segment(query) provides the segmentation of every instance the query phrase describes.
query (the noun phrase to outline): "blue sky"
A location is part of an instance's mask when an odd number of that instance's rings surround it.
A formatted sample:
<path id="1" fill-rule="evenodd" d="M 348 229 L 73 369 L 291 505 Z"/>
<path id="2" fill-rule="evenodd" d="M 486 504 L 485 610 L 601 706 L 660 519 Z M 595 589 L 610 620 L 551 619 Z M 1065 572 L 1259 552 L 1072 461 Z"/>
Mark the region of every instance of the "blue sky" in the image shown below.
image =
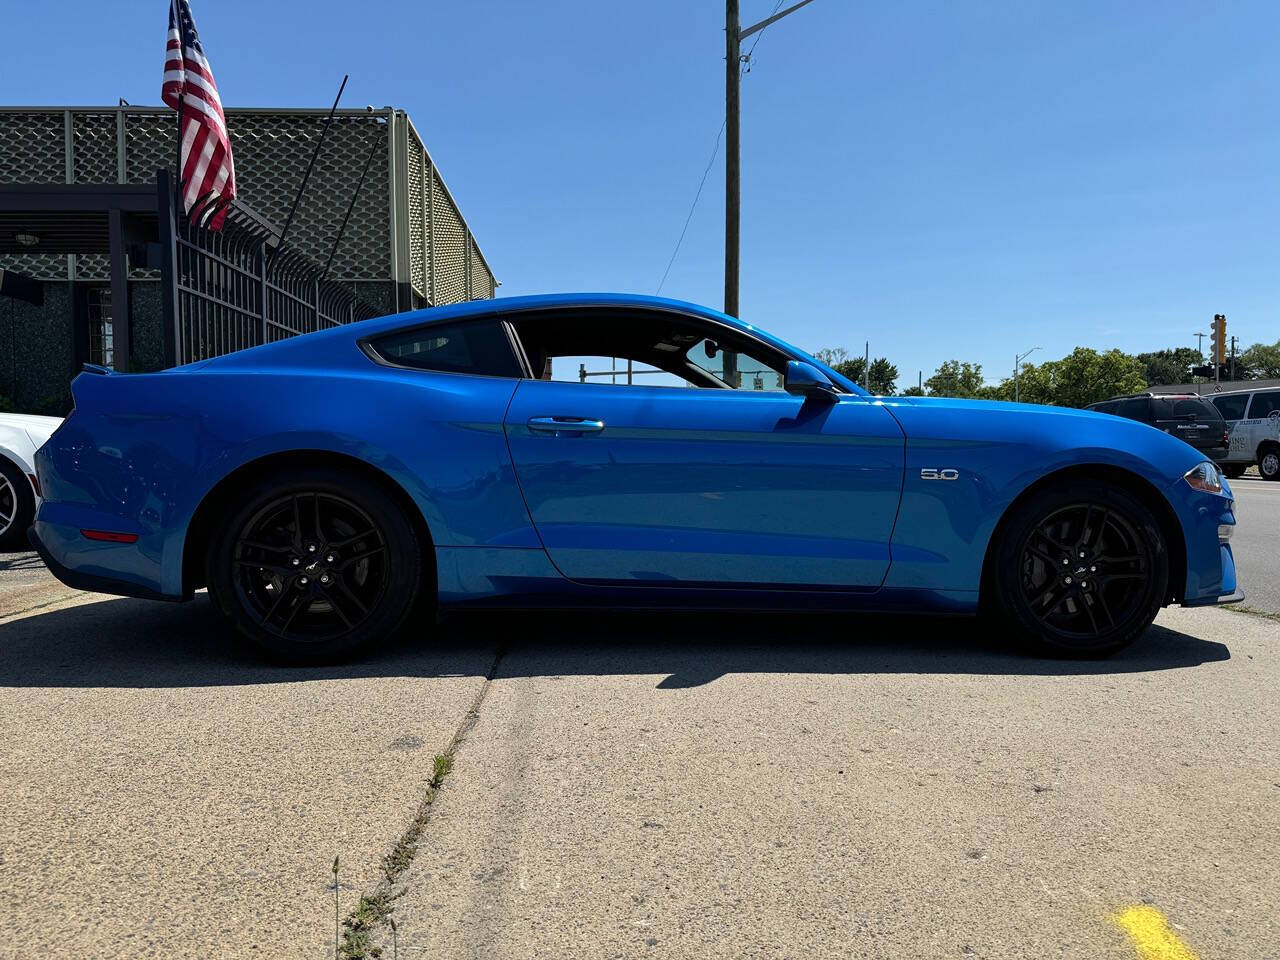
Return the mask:
<path id="1" fill-rule="evenodd" d="M 818 0 L 766 31 L 743 87 L 743 317 L 810 349 L 839 344 L 861 354 L 864 338 L 899 365 L 903 387 L 950 357 L 979 362 L 990 379 L 1008 374 L 1015 351 L 1041 345 L 1035 360 L 1062 355 L 1079 344 L 1136 351 L 1190 343 L 1217 311 L 1244 342 L 1279 339 L 1280 112 L 1280 8 L 1269 2 L 1107 2 Z M 655 291 L 722 122 L 724 6 L 716 0 L 481 2 L 192 1 L 198 25 L 228 105 L 328 106 L 343 72 L 352 74 L 343 105 L 393 104 L 409 110 L 509 295 L 556 290 Z M 167 1 L 11 4 L 0 40 L 0 103 L 158 103 Z M 715 305 L 722 300 L 723 157 L 719 157 L 663 293 Z M 767 16 L 774 0 L 742 0 L 744 23 Z M 88 69 L 67 70 L 54 57 L 70 49 Z"/>

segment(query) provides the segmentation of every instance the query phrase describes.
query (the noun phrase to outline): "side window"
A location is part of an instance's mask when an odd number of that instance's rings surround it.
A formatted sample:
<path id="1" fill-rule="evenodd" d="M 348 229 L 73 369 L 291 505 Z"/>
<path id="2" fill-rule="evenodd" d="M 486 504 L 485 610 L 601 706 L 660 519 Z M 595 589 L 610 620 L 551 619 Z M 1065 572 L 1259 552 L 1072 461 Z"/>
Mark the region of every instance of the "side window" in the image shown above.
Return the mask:
<path id="1" fill-rule="evenodd" d="M 1225 420 L 1231 421 L 1243 419 L 1249 398 L 1248 394 L 1221 396 L 1212 398 L 1212 402 L 1220 412 Z"/>
<path id="2" fill-rule="evenodd" d="M 1274 416 L 1280 416 L 1280 392 L 1255 393 L 1248 413 L 1249 419 L 1256 419 Z"/>
<path id="3" fill-rule="evenodd" d="M 718 380 L 736 389 L 775 392 L 784 390 L 784 374 L 773 366 L 746 353 L 737 352 L 734 357 L 734 374 L 731 378 L 725 371 L 725 355 L 727 350 L 711 339 L 703 339 L 691 347 L 686 353 L 686 358 L 691 364 L 709 372 Z"/>
<path id="4" fill-rule="evenodd" d="M 1108 401 L 1094 405 L 1090 409 L 1096 412 L 1108 414 L 1115 414 L 1119 403 L 1112 401 Z"/>
<path id="5" fill-rule="evenodd" d="M 379 357 L 392 364 L 424 370 L 514 378 L 521 378 L 522 372 L 505 330 L 499 322 L 490 320 L 432 325 L 388 335 L 370 342 L 370 347 Z"/>
<path id="6" fill-rule="evenodd" d="M 1132 398 L 1120 402 L 1116 411 L 1117 415 L 1143 422 L 1150 422 L 1150 399 L 1145 398 Z"/>

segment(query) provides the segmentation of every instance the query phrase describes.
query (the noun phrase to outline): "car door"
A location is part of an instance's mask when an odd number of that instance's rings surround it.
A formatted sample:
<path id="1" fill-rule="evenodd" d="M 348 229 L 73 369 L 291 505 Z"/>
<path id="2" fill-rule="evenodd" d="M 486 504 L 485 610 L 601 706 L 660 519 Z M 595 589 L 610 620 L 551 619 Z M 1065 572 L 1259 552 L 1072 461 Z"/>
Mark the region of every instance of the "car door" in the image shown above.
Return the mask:
<path id="1" fill-rule="evenodd" d="M 900 498 L 904 465 L 904 434 L 884 406 L 861 396 L 843 395 L 835 402 L 805 399 L 782 392 L 523 380 L 506 413 L 506 431 L 517 476 L 536 529 L 552 561 L 565 576 L 578 581 L 675 586 L 746 585 L 755 587 L 877 589 L 890 564 L 889 544 Z"/>

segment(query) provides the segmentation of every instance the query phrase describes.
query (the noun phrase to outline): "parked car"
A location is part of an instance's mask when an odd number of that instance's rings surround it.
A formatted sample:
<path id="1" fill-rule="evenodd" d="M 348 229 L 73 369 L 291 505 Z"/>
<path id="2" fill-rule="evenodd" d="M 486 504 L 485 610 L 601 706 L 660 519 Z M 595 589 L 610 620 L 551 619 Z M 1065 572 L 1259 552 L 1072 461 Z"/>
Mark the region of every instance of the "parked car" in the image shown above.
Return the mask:
<path id="1" fill-rule="evenodd" d="M 1123 417 L 1143 423 L 1179 438 L 1219 464 L 1228 456 L 1228 429 L 1221 413 L 1208 399 L 1192 394 L 1167 394 L 1142 393 L 1118 397 L 1088 406 L 1089 410 Z"/>
<path id="2" fill-rule="evenodd" d="M 33 520 L 40 501 L 40 490 L 34 465 L 34 453 L 62 422 L 60 418 L 6 413 L 0 413 L 0 549 L 9 550 L 28 547 L 27 532 Z"/>
<path id="3" fill-rule="evenodd" d="M 1056 655 L 1097 657 L 1137 639 L 1166 603 L 1196 606 L 1240 600 L 1229 537 L 1235 523 L 1232 492 L 1213 461 L 1177 439 L 1128 420 L 1064 408 L 939 398 L 876 398 L 802 351 L 754 326 L 709 309 L 649 296 L 569 295 L 479 301 L 354 323 L 151 374 L 82 373 L 73 383 L 75 410 L 35 458 L 44 494 L 31 538 L 55 575 L 74 588 L 181 601 L 206 584 L 216 606 L 245 634 L 276 655 L 302 661 L 343 655 L 398 628 L 424 603 L 441 607 L 765 608 L 990 614 L 1009 636 Z M 546 378 L 549 359 L 622 358 L 659 372 L 668 383 L 591 381 L 571 359 L 567 382 Z"/>
<path id="4" fill-rule="evenodd" d="M 1280 389 L 1272 388 L 1259 390 L 1234 390 L 1213 395 L 1212 402 L 1225 419 L 1229 429 L 1229 453 L 1220 462 L 1225 473 L 1232 478 L 1238 478 L 1250 466 L 1256 464 L 1262 477 L 1268 480 L 1280 480 Z"/>

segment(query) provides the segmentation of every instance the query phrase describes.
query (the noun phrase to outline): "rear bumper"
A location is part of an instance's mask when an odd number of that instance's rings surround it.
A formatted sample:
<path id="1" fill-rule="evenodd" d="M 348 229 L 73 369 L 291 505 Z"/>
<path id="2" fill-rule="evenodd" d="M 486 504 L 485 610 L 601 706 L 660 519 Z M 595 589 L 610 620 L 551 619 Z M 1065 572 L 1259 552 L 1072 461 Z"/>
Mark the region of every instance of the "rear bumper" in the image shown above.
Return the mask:
<path id="1" fill-rule="evenodd" d="M 183 601 L 184 597 L 165 595 L 148 586 L 111 576 L 69 567 L 57 559 L 42 539 L 37 525 L 30 528 L 28 534 L 30 542 L 48 569 L 60 582 L 73 589 L 135 598 L 174 601 Z"/>

